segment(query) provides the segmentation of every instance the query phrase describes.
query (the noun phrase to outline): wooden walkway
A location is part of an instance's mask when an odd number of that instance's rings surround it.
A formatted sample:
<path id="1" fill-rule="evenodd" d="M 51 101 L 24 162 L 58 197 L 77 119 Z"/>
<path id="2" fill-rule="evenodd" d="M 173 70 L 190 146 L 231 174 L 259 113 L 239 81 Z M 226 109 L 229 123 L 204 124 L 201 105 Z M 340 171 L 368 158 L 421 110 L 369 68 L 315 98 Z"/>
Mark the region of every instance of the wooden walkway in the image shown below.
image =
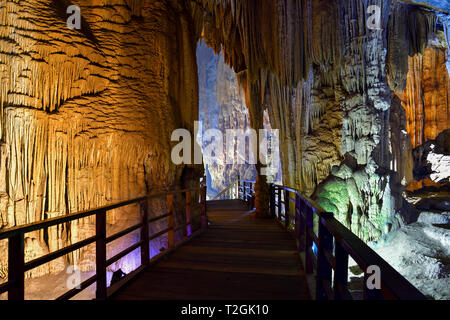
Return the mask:
<path id="1" fill-rule="evenodd" d="M 257 219 L 248 211 L 240 200 L 226 200 L 224 201 L 208 202 L 208 217 L 211 224 L 208 231 L 189 242 L 172 253 L 164 260 L 149 268 L 116 293 L 112 298 L 120 300 L 185 300 L 228 300 L 237 299 L 306 300 L 310 298 L 305 276 L 294 239 L 273 219 Z"/>

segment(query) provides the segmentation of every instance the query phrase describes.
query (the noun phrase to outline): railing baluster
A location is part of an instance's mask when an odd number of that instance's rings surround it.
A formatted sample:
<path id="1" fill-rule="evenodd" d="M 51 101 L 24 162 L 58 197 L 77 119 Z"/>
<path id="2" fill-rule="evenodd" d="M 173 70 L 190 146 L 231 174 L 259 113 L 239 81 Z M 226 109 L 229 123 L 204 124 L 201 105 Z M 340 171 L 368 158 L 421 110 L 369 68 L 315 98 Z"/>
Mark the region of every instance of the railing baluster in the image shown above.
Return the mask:
<path id="1" fill-rule="evenodd" d="M 295 193 L 295 226 L 296 236 L 298 244 L 298 248 L 299 252 L 304 252 L 305 250 L 305 225 L 303 216 L 302 212 L 302 202 L 300 197 L 298 193 Z"/>
<path id="2" fill-rule="evenodd" d="M 286 229 L 289 229 L 289 225 L 290 201 L 290 195 L 288 190 L 284 190 L 284 200 L 285 218 L 285 225 Z"/>
<path id="3" fill-rule="evenodd" d="M 250 182 L 249 184 L 250 200 L 250 210 L 254 210 L 253 209 L 255 205 L 255 200 L 254 187 L 254 183 Z"/>
<path id="4" fill-rule="evenodd" d="M 305 258 L 305 271 L 308 275 L 309 274 L 313 273 L 313 265 L 312 258 L 309 253 L 309 248 L 312 248 L 313 242 L 313 241 L 309 233 L 309 230 L 313 231 L 313 211 L 309 204 L 308 205 L 305 201 L 304 206 L 305 204 L 304 209 L 306 207 L 306 218 L 305 239 L 305 247 L 306 251 Z"/>
<path id="5" fill-rule="evenodd" d="M 239 193 L 239 199 L 243 200 L 244 199 L 243 194 L 242 184 L 240 180 L 238 185 Z"/>
<path id="6" fill-rule="evenodd" d="M 333 213 L 322 213 L 319 217 L 319 239 L 317 261 L 316 296 L 316 300 L 328 300 L 327 290 L 326 286 L 328 282 L 331 286 L 332 270 L 332 266 L 328 262 L 324 251 L 327 250 L 331 253 L 333 252 L 333 237 L 326 227 L 323 220 L 328 219 L 333 217 Z M 325 280 L 325 284 L 323 280 Z"/>
<path id="7" fill-rule="evenodd" d="M 24 259 L 25 255 L 24 250 L 24 233 L 20 233 L 8 239 L 8 281 L 12 282 L 12 286 L 10 288 L 8 292 L 8 300 L 24 300 Z"/>
<path id="8" fill-rule="evenodd" d="M 167 197 L 167 204 L 169 216 L 168 217 L 168 228 L 172 228 L 168 231 L 168 248 L 172 248 L 174 245 L 174 213 L 173 198 L 173 194 L 168 194 Z"/>
<path id="9" fill-rule="evenodd" d="M 256 186 L 256 182 L 254 183 L 252 183 L 252 209 L 255 208 L 256 204 L 256 192 L 255 190 Z"/>
<path id="10" fill-rule="evenodd" d="M 380 290 L 378 289 L 370 289 L 367 287 L 368 281 L 368 277 L 371 276 L 371 275 L 367 273 L 367 270 L 365 270 L 364 273 L 363 293 L 363 300 L 382 300 L 384 299 L 382 294 Z"/>
<path id="11" fill-rule="evenodd" d="M 150 256 L 149 234 L 148 209 L 147 200 L 143 200 L 141 201 L 140 202 L 140 212 L 142 225 L 141 230 L 141 239 L 143 242 L 141 248 L 141 265 L 145 266 L 149 266 Z"/>
<path id="12" fill-rule="evenodd" d="M 282 207 L 281 198 L 281 189 L 279 186 L 277 191 L 278 205 L 278 218 L 280 222 L 282 217 L 281 216 L 282 214 L 281 207 L 282 209 L 281 205 Z"/>
<path id="13" fill-rule="evenodd" d="M 97 238 L 96 245 L 96 272 L 97 276 L 96 287 L 96 300 L 106 300 L 107 296 L 106 259 L 106 211 L 102 211 L 96 214 L 96 234 Z"/>
<path id="14" fill-rule="evenodd" d="M 342 295 L 338 288 L 339 284 L 344 290 L 347 289 L 348 273 L 348 261 L 349 255 L 341 245 L 336 240 L 335 247 L 335 264 L 334 283 L 333 288 L 334 286 L 334 300 L 342 300 L 346 297 Z"/>
<path id="15" fill-rule="evenodd" d="M 244 193 L 243 197 L 245 202 L 246 202 L 248 201 L 247 196 L 247 188 L 245 180 L 243 183 L 243 189 Z"/>
<path id="16" fill-rule="evenodd" d="M 189 237 L 192 235 L 191 216 L 191 194 L 188 190 L 186 193 L 186 236 Z"/>

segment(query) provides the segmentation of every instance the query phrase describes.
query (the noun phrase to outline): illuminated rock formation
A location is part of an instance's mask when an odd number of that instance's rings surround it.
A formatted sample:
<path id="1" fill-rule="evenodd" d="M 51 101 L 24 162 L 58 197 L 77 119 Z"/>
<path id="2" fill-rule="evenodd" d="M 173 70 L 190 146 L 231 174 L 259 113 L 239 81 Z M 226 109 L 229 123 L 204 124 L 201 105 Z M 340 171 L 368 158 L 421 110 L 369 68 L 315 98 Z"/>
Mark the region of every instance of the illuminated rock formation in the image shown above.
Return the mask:
<path id="1" fill-rule="evenodd" d="M 381 10 L 379 25 L 371 26 L 368 14 L 368 5 L 358 1 L 266 1 L 263 6 L 256 2 L 205 1 L 195 2 L 194 13 L 207 11 L 203 24 L 206 41 L 218 52 L 222 50 L 226 61 L 237 71 L 245 90 L 253 128 L 260 126 L 262 109 L 268 108 L 274 128 L 280 129 L 283 176 L 284 183 L 309 194 L 315 192 L 320 204 L 337 215 L 338 219 L 350 226 L 354 220 L 356 231 L 365 240 L 374 239 L 402 223 L 399 213 L 403 204 L 401 196 L 402 185 L 411 179 L 411 157 L 399 170 L 400 152 L 408 149 L 406 137 L 395 132 L 397 139 L 402 141 L 404 147 L 392 146 L 389 133 L 390 123 L 391 90 L 400 92 L 405 88 L 408 69 L 408 57 L 424 51 L 432 34 L 437 18 L 434 12 L 395 1 L 373 1 Z M 333 166 L 340 163 L 347 153 L 346 159 L 355 159 L 357 167 L 348 173 L 353 180 L 358 175 L 359 183 L 349 192 L 345 183 L 341 187 L 330 174 Z M 349 210 L 350 197 L 354 197 L 353 209 Z M 257 184 L 262 194 L 265 187 Z M 334 169 L 338 175 L 342 166 Z M 331 187 L 331 192 L 321 192 Z M 394 170 L 401 171 L 400 176 Z"/>
<path id="2" fill-rule="evenodd" d="M 190 1 L 156 0 L 74 0 L 69 3 L 81 6 L 82 30 L 71 30 L 66 26 L 68 0 L 2 0 L 0 4 L 0 121 L 0 228 L 6 228 L 139 196 L 157 189 L 195 186 L 203 172 L 202 165 L 174 165 L 171 160 L 171 135 L 174 129 L 185 128 L 193 133 L 199 110 L 199 96 L 204 100 L 201 105 L 211 121 L 210 127 L 217 121 L 209 116 L 220 110 L 217 119 L 219 129 L 231 127 L 263 129 L 270 117 L 270 126 L 280 130 L 280 148 L 283 183 L 315 199 L 364 240 L 372 240 L 408 221 L 408 209 L 402 197 L 403 188 L 412 180 L 413 161 L 411 150 L 449 127 L 449 79 L 444 67 L 448 60 L 448 13 L 444 1 L 428 1 L 434 10 L 411 4 L 419 1 L 375 0 L 369 2 L 380 9 L 379 21 L 370 14 L 367 0 L 195 0 Z M 27 260 L 41 253 L 57 249 L 93 234 L 93 219 L 86 219 L 70 226 L 62 226 L 26 236 Z M 204 70 L 197 70 L 196 45 L 201 36 L 214 51 L 224 57 L 211 62 L 219 70 L 214 79 Z M 88 249 L 34 271 L 33 275 L 61 271 L 66 262 L 78 262 L 86 271 L 93 268 L 89 262 L 94 250 Z M 268 187 L 265 176 L 257 175 L 257 216 L 268 216 Z M 114 212 L 108 219 L 110 226 L 117 227 L 133 219 L 128 213 Z M 230 167 L 217 188 L 224 187 L 238 173 L 247 178 L 247 169 Z M 198 83 L 207 82 L 204 88 L 215 86 L 217 97 L 208 97 Z M 164 204 L 154 203 L 152 213 L 163 209 Z M 204 102 L 218 100 L 217 105 Z M 243 103 L 248 106 L 248 118 Z M 438 15 L 442 26 L 436 24 Z"/>
<path id="3" fill-rule="evenodd" d="M 245 104 L 243 94 L 235 74 L 229 66 L 225 64 L 222 53 L 216 56 L 212 50 L 203 43 L 200 43 L 197 50 L 199 75 L 200 105 L 200 119 L 203 123 L 203 135 L 207 129 L 215 129 L 221 132 L 223 139 L 222 155 L 216 154 L 212 155 L 207 152 L 203 155 L 211 181 L 209 185 L 208 194 L 213 197 L 230 185 L 238 176 L 246 180 L 253 180 L 257 177 L 253 164 L 239 164 L 240 160 L 249 162 L 249 151 L 252 149 L 240 144 L 246 141 L 238 140 L 230 143 L 230 153 L 227 149 L 227 130 L 237 129 L 245 131 L 250 128 L 248 110 Z M 211 141 L 204 141 L 203 149 L 206 150 Z M 233 160 L 226 162 L 226 157 Z M 207 140 L 213 137 L 208 137 Z"/>

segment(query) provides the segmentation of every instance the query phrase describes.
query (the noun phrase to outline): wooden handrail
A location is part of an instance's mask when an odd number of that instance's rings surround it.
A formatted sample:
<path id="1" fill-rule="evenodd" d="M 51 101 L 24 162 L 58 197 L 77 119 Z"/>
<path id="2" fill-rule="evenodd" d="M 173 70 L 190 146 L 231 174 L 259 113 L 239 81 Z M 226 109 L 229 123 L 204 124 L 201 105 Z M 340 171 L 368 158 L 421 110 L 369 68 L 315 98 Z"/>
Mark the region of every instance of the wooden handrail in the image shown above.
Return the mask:
<path id="1" fill-rule="evenodd" d="M 199 189 L 187 189 L 157 192 L 144 197 L 123 201 L 93 209 L 70 214 L 60 217 L 49 219 L 7 229 L 0 232 L 0 240 L 8 238 L 8 281 L 0 285 L 0 294 L 8 292 L 8 300 L 24 300 L 24 288 L 25 272 L 46 263 L 93 243 L 96 243 L 96 274 L 80 284 L 79 289 L 71 289 L 57 299 L 69 299 L 88 287 L 93 283 L 97 283 L 96 299 L 108 299 L 108 294 L 106 278 L 106 268 L 110 265 L 138 248 L 141 248 L 141 265 L 133 275 L 144 270 L 150 263 L 150 241 L 164 234 L 169 232 L 169 248 L 157 255 L 158 259 L 192 238 L 207 228 L 206 205 L 206 192 L 205 177 Z M 96 215 L 96 235 L 25 263 L 24 240 L 24 234 L 87 217 L 92 216 Z M 125 229 L 111 236 L 106 237 L 106 213 L 111 210 L 139 202 L 141 221 L 137 224 Z M 141 240 L 118 253 L 110 259 L 106 259 L 106 245 L 138 229 L 141 231 Z M 167 197 L 169 204 L 169 212 L 156 217 L 149 218 L 147 200 L 163 196 Z M 176 227 L 174 226 L 175 214 L 173 207 L 173 194 L 184 194 L 186 209 L 186 222 Z M 199 231 L 192 232 L 191 211 L 191 194 L 194 194 L 199 191 L 201 211 L 201 226 Z M 164 218 L 168 218 L 169 224 L 168 228 L 153 235 L 149 236 L 149 224 Z M 174 244 L 174 232 L 183 228 L 187 228 L 183 239 Z M 125 281 L 121 281 L 122 285 L 126 283 L 127 277 L 125 277 Z"/>
<path id="2" fill-rule="evenodd" d="M 348 277 L 348 261 L 351 256 L 365 274 L 363 290 L 363 299 L 378 299 L 427 300 L 424 295 L 366 244 L 335 218 L 332 213 L 328 213 L 312 200 L 302 195 L 296 189 L 278 185 L 270 184 L 270 214 L 279 221 L 281 225 L 293 234 L 297 241 L 299 253 L 304 253 L 305 272 L 312 275 L 316 269 L 316 299 L 320 300 L 335 299 L 353 299 L 347 287 Z M 368 289 L 366 283 L 368 266 L 378 266 L 381 272 L 381 289 Z M 291 194 L 295 195 L 295 209 L 293 217 L 290 212 Z M 318 236 L 314 231 L 314 216 L 318 216 Z M 284 193 L 284 201 L 281 201 L 281 193 Z M 313 249 L 313 244 L 317 249 L 317 255 Z M 292 225 L 290 218 L 294 219 Z"/>

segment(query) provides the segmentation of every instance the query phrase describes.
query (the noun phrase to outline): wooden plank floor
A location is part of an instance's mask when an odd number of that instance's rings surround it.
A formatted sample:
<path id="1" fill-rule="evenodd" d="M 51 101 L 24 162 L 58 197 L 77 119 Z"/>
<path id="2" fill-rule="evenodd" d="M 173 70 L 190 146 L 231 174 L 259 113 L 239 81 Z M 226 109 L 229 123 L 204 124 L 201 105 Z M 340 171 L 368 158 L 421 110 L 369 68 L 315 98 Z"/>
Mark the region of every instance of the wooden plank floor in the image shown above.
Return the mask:
<path id="1" fill-rule="evenodd" d="M 310 298 L 303 269 L 296 250 L 295 240 L 272 219 L 257 219 L 247 211 L 240 201 L 208 202 L 208 217 L 211 224 L 208 231 L 178 249 L 164 260 L 151 267 L 138 276 L 115 295 L 112 299 L 155 300 L 181 300 L 185 299 L 220 300 L 245 299 L 306 300 Z"/>

